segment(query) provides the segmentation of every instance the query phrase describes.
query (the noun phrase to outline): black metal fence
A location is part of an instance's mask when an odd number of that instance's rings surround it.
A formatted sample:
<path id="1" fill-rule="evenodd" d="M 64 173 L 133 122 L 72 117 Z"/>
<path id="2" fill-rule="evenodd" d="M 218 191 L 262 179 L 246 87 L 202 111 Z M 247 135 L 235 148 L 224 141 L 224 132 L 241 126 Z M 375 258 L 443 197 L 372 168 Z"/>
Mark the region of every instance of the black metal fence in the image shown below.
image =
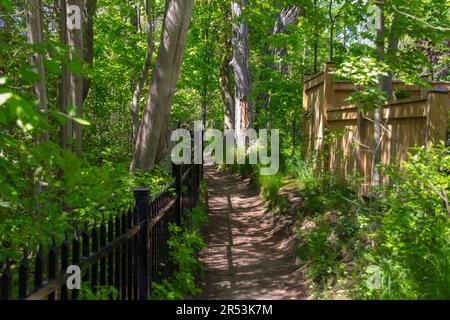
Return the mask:
<path id="1" fill-rule="evenodd" d="M 189 165 L 172 165 L 174 182 L 157 195 L 151 197 L 148 189 L 133 189 L 135 202 L 128 210 L 102 220 L 100 224 L 85 224 L 82 231 L 75 230 L 71 236 L 66 232 L 62 243 L 58 244 L 53 240 L 48 251 L 38 248 L 33 254 L 25 250 L 21 261 L 7 261 L 1 264 L 0 295 L 1 300 L 19 299 L 36 300 L 59 300 L 78 299 L 80 292 L 76 289 L 68 289 L 67 281 L 71 275 L 66 270 L 71 264 L 81 268 L 83 285 L 88 285 L 94 294 L 100 286 L 110 286 L 116 288 L 120 300 L 140 300 L 147 299 L 151 293 L 152 283 L 160 283 L 170 275 L 176 267 L 170 262 L 168 240 L 170 235 L 168 227 L 170 223 L 181 224 L 184 209 L 194 208 L 199 198 L 200 185 L 203 174 L 203 167 L 200 163 Z"/>

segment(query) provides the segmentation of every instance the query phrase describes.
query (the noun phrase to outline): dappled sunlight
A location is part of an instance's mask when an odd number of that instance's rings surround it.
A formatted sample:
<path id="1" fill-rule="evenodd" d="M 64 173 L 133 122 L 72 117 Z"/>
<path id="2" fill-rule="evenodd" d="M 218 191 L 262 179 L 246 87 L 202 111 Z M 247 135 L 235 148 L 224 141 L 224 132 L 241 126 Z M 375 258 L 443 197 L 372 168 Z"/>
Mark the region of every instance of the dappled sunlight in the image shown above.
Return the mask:
<path id="1" fill-rule="evenodd" d="M 249 186 L 249 182 L 227 173 L 219 173 L 210 168 L 205 174 L 208 182 L 209 224 L 205 229 L 204 234 L 208 247 L 201 252 L 201 261 L 206 265 L 204 290 L 199 298 L 208 299 L 297 299 L 306 298 L 306 288 L 298 271 L 292 251 L 295 241 L 295 236 L 282 237 L 278 231 L 279 224 L 274 225 L 270 216 L 266 209 L 266 205 L 261 199 L 257 190 Z"/>

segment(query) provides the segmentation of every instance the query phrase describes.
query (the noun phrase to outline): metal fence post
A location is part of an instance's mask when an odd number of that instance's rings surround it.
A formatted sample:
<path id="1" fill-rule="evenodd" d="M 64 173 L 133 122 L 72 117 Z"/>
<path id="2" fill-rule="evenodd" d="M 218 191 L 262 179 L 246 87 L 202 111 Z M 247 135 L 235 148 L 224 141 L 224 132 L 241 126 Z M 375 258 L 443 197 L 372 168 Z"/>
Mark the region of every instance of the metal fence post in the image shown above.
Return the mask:
<path id="1" fill-rule="evenodd" d="M 199 198 L 199 194 L 200 176 L 200 172 L 201 166 L 200 164 L 196 164 L 194 165 L 195 169 L 194 174 L 195 172 L 194 179 L 194 207 L 196 207 L 198 203 Z"/>
<path id="2" fill-rule="evenodd" d="M 148 298 L 149 289 L 148 280 L 148 222 L 150 209 L 149 196 L 149 189 L 145 188 L 141 188 L 137 189 L 134 189 L 135 207 L 138 213 L 138 224 L 140 225 L 140 229 L 138 237 L 138 248 L 137 252 L 138 258 L 138 296 L 139 300 L 144 300 Z"/>
<path id="3" fill-rule="evenodd" d="M 181 225 L 181 213 L 182 209 L 181 206 L 182 200 L 181 183 L 182 169 L 182 165 L 179 165 L 172 163 L 172 176 L 174 177 L 175 181 L 175 185 L 176 199 L 177 199 L 174 206 L 175 208 L 175 221 L 178 226 Z"/>

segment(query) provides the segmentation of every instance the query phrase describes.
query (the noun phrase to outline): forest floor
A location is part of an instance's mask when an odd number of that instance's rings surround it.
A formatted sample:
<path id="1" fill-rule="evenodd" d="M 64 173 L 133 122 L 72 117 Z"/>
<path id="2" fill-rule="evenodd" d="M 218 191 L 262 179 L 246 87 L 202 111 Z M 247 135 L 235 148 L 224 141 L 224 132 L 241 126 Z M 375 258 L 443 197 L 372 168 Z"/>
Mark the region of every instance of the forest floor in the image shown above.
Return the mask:
<path id="1" fill-rule="evenodd" d="M 203 232 L 207 248 L 200 253 L 200 258 L 205 267 L 205 276 L 201 294 L 197 299 L 230 299 L 234 300 L 247 299 L 308 299 L 308 284 L 302 280 L 302 273 L 293 250 L 297 240 L 292 228 L 294 219 L 287 214 L 277 218 L 268 208 L 267 204 L 260 197 L 258 190 L 250 185 L 248 179 L 242 179 L 237 175 L 218 171 L 210 167 L 205 167 L 205 176 L 208 187 L 208 211 L 209 221 Z"/>

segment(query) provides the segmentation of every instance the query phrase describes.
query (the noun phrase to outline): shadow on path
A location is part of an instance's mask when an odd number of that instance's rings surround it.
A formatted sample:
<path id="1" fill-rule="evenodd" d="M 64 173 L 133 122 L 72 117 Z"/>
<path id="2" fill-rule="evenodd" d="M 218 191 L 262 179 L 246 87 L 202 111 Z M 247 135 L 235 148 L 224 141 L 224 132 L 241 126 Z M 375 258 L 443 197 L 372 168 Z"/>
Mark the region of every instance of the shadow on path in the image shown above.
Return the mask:
<path id="1" fill-rule="evenodd" d="M 295 242 L 295 236 L 289 236 L 275 232 L 271 217 L 257 191 L 248 185 L 248 182 L 228 173 L 218 172 L 209 167 L 205 167 L 205 175 L 208 185 L 209 222 L 204 231 L 204 237 L 208 247 L 200 253 L 200 258 L 205 266 L 205 282 L 199 299 L 305 299 L 307 290 L 296 265 L 293 250 Z"/>

